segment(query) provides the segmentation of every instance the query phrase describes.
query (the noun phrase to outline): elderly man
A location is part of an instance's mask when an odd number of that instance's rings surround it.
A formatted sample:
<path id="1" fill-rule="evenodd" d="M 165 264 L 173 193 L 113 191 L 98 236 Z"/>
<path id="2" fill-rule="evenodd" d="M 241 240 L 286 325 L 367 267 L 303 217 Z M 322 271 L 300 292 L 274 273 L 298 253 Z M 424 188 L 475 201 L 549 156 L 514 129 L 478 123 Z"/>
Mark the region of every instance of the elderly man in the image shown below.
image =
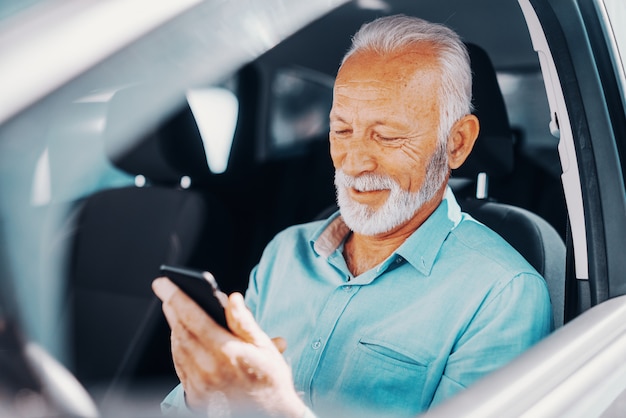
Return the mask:
<path id="1" fill-rule="evenodd" d="M 412 416 L 447 398 L 511 360 L 551 331 L 551 308 L 546 285 L 538 273 L 499 236 L 461 211 L 447 183 L 451 169 L 459 167 L 470 153 L 480 128 L 477 118 L 471 114 L 471 75 L 467 51 L 458 36 L 446 27 L 401 15 L 379 19 L 361 27 L 337 74 L 330 120 L 330 143 L 340 212 L 326 220 L 292 227 L 275 236 L 252 273 L 245 301 L 240 294 L 231 295 L 225 311 L 232 334 L 217 326 L 166 278 L 153 282 L 172 330 L 172 352 L 181 384 L 164 402 L 164 409 L 171 412 L 215 408 L 228 400 L 231 409 L 241 404 L 270 415 L 297 417 L 313 414 L 337 416 Z M 272 341 L 267 334 L 283 337 Z"/>

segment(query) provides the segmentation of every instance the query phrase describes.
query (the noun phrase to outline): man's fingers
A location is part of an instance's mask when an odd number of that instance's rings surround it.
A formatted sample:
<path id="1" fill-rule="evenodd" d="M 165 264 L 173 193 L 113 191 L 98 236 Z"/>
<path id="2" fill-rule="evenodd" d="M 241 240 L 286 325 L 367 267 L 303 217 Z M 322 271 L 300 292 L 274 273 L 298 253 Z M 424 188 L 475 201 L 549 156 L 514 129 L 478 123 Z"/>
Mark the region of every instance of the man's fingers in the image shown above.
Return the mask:
<path id="1" fill-rule="evenodd" d="M 202 310 L 183 292 L 172 282 L 167 278 L 161 277 L 154 280 L 152 284 L 153 291 L 163 303 L 163 310 L 169 325 L 173 330 L 179 323 L 203 342 L 223 343 L 233 336 L 220 326 Z M 228 325 L 235 335 L 247 342 L 260 346 L 274 345 L 270 339 L 260 328 L 247 308 L 242 295 L 236 292 L 229 296 L 226 311 Z"/>
<path id="2" fill-rule="evenodd" d="M 287 343 L 285 339 L 281 337 L 275 337 L 271 339 L 274 345 L 278 350 L 281 354 L 284 353 L 287 347 Z"/>
<path id="3" fill-rule="evenodd" d="M 180 327 L 172 331 L 171 340 L 172 353 L 174 358 L 180 365 L 187 364 L 190 369 L 202 370 L 211 373 L 217 368 L 216 361 L 212 353 L 203 349 L 204 345 L 192 334 Z"/>
<path id="4" fill-rule="evenodd" d="M 162 302 L 165 303 L 169 301 L 175 292 L 179 290 L 178 287 L 167 278 L 165 277 L 159 277 L 152 282 L 152 287 L 153 291 Z"/>
<path id="5" fill-rule="evenodd" d="M 240 293 L 235 292 L 230 295 L 228 305 L 226 309 L 226 316 L 228 325 L 233 333 L 244 341 L 260 347 L 275 346 L 270 339 L 261 329 L 253 318 L 252 314 L 248 309 L 245 304 L 243 297 Z"/>
<path id="6" fill-rule="evenodd" d="M 168 278 L 162 277 L 154 280 L 152 284 L 153 292 L 163 301 L 163 311 L 169 324 L 171 329 L 181 326 L 186 329 L 204 344 L 216 345 L 221 344 L 232 338 L 231 334 L 219 325 L 207 314 L 187 295 L 182 291 L 172 282 Z"/>

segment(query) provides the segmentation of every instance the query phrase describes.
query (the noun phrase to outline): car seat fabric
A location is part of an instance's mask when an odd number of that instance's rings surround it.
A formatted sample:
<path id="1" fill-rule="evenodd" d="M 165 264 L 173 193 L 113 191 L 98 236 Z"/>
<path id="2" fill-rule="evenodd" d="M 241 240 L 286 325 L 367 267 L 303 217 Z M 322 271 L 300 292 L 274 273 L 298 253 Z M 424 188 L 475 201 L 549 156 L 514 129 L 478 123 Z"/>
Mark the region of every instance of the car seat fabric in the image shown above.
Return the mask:
<path id="1" fill-rule="evenodd" d="M 162 100 L 179 104 L 164 115 L 164 122 L 147 113 L 150 109 L 144 102 L 155 96 L 150 92 L 158 87 L 148 85 L 139 85 L 117 91 L 109 104 L 104 145 L 107 155 L 115 166 L 133 175 L 140 174 L 159 185 L 178 186 L 182 176 L 188 176 L 193 179 L 195 185 L 205 184 L 212 177 L 206 158 L 204 146 L 192 111 L 184 97 L 167 98 Z M 156 108 L 164 111 L 171 106 L 164 105 Z M 145 126 L 139 122 L 144 120 Z"/>
<path id="2" fill-rule="evenodd" d="M 143 189 L 122 189 L 102 192 L 90 197 L 82 206 L 77 223 L 71 269 L 75 326 L 74 331 L 76 375 L 80 378 L 90 380 L 108 380 L 119 370 L 125 357 L 135 350 L 138 357 L 142 347 L 132 347 L 136 335 L 153 325 L 144 322 L 150 319 L 161 323 L 161 312 L 151 292 L 150 283 L 159 273 L 160 264 L 191 265 L 205 233 L 211 230 L 214 234 L 222 229 L 222 225 L 206 220 L 212 217 L 223 221 L 224 215 L 216 205 L 199 194 L 157 187 Z M 149 350 L 161 351 L 163 363 L 154 369 L 164 372 L 170 367 L 168 338 L 163 338 Z M 221 263 L 222 248 L 210 248 L 204 254 L 212 268 Z M 126 374 L 132 372 L 133 364 L 128 363 L 123 366 Z"/>
<path id="3" fill-rule="evenodd" d="M 474 108 L 473 112 L 480 120 L 480 133 L 472 152 L 463 165 L 453 171 L 453 176 L 459 178 L 476 178 L 477 173 L 483 172 L 490 176 L 503 176 L 512 172 L 514 165 L 514 136 L 510 126 L 504 100 L 498 82 L 495 70 L 486 52 L 478 46 L 473 44 L 466 44 L 470 57 L 472 73 L 472 104 Z"/>
<path id="4" fill-rule="evenodd" d="M 149 184 L 144 187 L 126 187 L 101 191 L 85 199 L 78 212 L 69 267 L 72 300 L 75 374 L 85 383 L 106 386 L 123 383 L 138 378 L 160 378 L 172 382 L 176 381 L 169 350 L 169 330 L 150 286 L 153 279 L 158 276 L 160 264 L 181 265 L 209 270 L 218 275 L 224 274 L 229 256 L 229 229 L 228 213 L 218 199 L 195 186 L 210 175 L 204 155 L 204 149 L 190 109 L 186 103 L 181 110 L 146 134 L 130 148 L 120 151 L 119 147 L 109 147 L 112 162 L 130 174 L 143 175 Z M 104 142 L 118 140 L 118 123 L 133 117 L 132 109 L 135 101 L 140 100 L 142 92 L 131 89 L 115 95 L 109 104 Z M 185 190 L 179 186 L 182 175 L 191 177 L 191 188 Z"/>
<path id="5" fill-rule="evenodd" d="M 566 254 L 564 242 L 556 230 L 546 221 L 530 211 L 510 205 L 477 199 L 464 199 L 459 201 L 462 210 L 472 215 L 475 219 L 488 226 L 496 232 L 521 253 L 532 266 L 545 278 L 552 301 L 554 322 L 555 326 L 562 326 L 564 316 L 565 280 L 565 264 Z"/>

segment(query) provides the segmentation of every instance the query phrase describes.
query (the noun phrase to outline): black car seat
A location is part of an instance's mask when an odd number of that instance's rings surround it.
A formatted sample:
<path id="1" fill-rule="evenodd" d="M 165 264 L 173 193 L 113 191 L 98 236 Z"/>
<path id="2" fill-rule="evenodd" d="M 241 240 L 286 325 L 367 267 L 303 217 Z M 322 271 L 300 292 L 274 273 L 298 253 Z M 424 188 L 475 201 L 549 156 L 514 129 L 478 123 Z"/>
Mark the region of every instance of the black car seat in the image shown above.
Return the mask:
<path id="1" fill-rule="evenodd" d="M 481 126 L 479 137 L 469 158 L 461 167 L 452 173 L 452 185 L 456 181 L 470 180 L 472 194 L 456 193 L 462 209 L 498 233 L 523 255 L 546 280 L 553 306 L 554 323 L 557 328 L 563 324 L 564 312 L 566 252 L 563 239 L 554 227 L 542 218 L 523 208 L 499 202 L 490 198 L 488 189 L 489 179 L 505 177 L 514 170 L 514 134 L 509 124 L 506 107 L 497 79 L 495 70 L 486 52 L 476 45 L 468 44 L 473 74 L 473 97 L 474 113 L 478 116 Z"/>
<path id="2" fill-rule="evenodd" d="M 143 187 L 125 187 L 101 191 L 86 198 L 77 213 L 68 268 L 71 297 L 74 373 L 86 385 L 110 386 L 144 378 L 176 381 L 169 351 L 169 331 L 157 300 L 150 289 L 151 281 L 158 276 L 160 264 L 180 265 L 210 270 L 217 275 L 225 274 L 230 254 L 230 232 L 228 214 L 221 203 L 201 188 L 210 175 L 201 138 L 192 113 L 186 101 L 181 97 L 182 107 L 148 132 L 140 135 L 134 145 L 120 149 L 128 135 L 126 128 L 133 125 L 146 99 L 146 87 L 131 87 L 117 92 L 109 103 L 104 136 L 105 147 L 112 162 L 127 173 L 144 176 L 146 183 Z M 182 188 L 181 177 L 188 182 Z"/>
<path id="3" fill-rule="evenodd" d="M 475 44 L 468 44 L 473 75 L 473 98 L 474 112 L 480 119 L 480 133 L 472 152 L 464 164 L 452 173 L 450 184 L 462 209 L 499 234 L 527 259 L 530 264 L 545 278 L 551 297 L 555 328 L 563 324 L 564 312 L 566 251 L 564 241 L 555 228 L 541 217 L 523 208 L 499 202 L 489 196 L 488 189 L 489 178 L 500 178 L 512 173 L 514 166 L 514 133 L 509 124 L 507 112 L 494 67 L 486 52 Z M 324 218 L 336 210 L 336 204 L 320 213 L 316 219 Z"/>

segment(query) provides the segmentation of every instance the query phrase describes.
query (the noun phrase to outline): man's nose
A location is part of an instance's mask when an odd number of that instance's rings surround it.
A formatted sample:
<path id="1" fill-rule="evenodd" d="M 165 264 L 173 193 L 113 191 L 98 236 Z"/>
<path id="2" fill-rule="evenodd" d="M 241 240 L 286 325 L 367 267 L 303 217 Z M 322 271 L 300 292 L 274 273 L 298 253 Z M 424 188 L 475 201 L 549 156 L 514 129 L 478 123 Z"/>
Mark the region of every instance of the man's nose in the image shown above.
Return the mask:
<path id="1" fill-rule="evenodd" d="M 342 168 L 345 173 L 352 176 L 357 176 L 364 173 L 374 171 L 377 167 L 375 155 L 375 151 L 373 147 L 372 141 L 364 137 L 353 137 L 345 142 L 345 156 L 342 164 Z"/>

